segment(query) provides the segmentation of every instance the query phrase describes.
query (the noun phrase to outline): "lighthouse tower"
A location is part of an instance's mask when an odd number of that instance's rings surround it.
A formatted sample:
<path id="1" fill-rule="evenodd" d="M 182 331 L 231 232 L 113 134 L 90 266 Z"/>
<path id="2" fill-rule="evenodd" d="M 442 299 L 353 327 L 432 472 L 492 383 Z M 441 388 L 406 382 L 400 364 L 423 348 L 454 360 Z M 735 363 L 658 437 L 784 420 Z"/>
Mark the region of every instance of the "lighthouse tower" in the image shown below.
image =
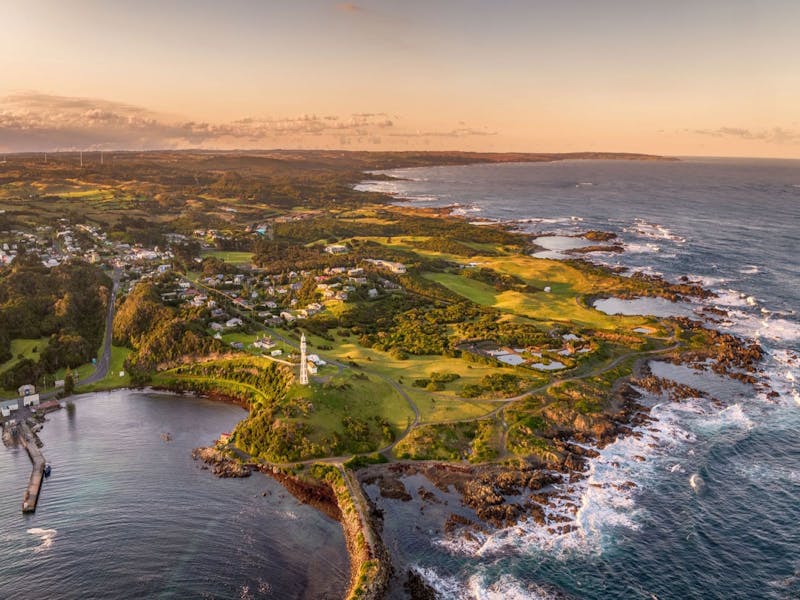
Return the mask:
<path id="1" fill-rule="evenodd" d="M 299 383 L 302 385 L 308 385 L 309 381 L 308 376 L 307 349 L 306 338 L 304 333 L 302 333 L 300 343 L 300 374 Z"/>

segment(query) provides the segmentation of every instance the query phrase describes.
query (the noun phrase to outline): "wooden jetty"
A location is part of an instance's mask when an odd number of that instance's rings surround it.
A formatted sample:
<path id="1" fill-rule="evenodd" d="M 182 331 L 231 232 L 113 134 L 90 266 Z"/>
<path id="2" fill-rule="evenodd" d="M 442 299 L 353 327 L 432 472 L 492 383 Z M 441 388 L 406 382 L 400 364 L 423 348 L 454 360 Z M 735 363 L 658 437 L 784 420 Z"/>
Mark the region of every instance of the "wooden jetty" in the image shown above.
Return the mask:
<path id="1" fill-rule="evenodd" d="M 46 463 L 44 457 L 35 442 L 32 432 L 26 424 L 22 423 L 19 427 L 19 438 L 20 442 L 26 450 L 31 460 L 33 467 L 29 482 L 24 494 L 22 506 L 22 513 L 29 513 L 35 512 L 42 483 Z"/>

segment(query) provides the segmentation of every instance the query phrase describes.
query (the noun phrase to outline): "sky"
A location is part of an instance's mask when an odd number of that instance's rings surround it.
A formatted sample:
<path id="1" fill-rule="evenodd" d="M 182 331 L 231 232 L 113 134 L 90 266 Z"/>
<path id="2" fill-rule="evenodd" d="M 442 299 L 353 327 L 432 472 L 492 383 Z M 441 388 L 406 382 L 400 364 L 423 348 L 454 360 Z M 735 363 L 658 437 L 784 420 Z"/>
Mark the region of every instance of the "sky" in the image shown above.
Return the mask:
<path id="1" fill-rule="evenodd" d="M 222 0 L 24 0 L 0 0 L 4 35 L 0 36 L 0 152 L 96 149 L 218 148 L 222 149 L 333 148 L 368 150 L 451 150 L 543 152 L 618 151 L 675 155 L 736 156 L 800 158 L 800 3 L 796 0 L 480 0 Z"/>

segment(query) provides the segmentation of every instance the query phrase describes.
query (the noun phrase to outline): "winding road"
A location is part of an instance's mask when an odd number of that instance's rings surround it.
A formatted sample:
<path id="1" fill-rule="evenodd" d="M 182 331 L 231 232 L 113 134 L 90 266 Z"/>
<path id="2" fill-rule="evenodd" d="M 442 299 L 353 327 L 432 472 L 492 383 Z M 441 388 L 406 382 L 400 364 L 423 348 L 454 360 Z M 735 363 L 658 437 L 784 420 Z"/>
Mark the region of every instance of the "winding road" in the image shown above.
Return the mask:
<path id="1" fill-rule="evenodd" d="M 113 332 L 113 323 L 115 312 L 116 297 L 118 293 L 120 279 L 122 273 L 120 269 L 114 269 L 112 276 L 112 288 L 108 303 L 102 352 L 96 364 L 94 371 L 89 375 L 76 381 L 76 387 L 95 383 L 105 378 L 108 373 L 110 367 Z M 40 394 L 40 399 L 45 400 L 55 397 L 61 390 L 55 389 Z"/>
<path id="2" fill-rule="evenodd" d="M 115 312 L 116 297 L 118 292 L 121 275 L 121 270 L 115 267 L 112 277 L 113 285 L 109 300 L 106 318 L 105 331 L 102 354 L 98 360 L 94 372 L 88 376 L 78 381 L 76 385 L 86 385 L 94 383 L 101 380 L 107 376 L 110 367 L 113 332 L 113 324 Z"/>

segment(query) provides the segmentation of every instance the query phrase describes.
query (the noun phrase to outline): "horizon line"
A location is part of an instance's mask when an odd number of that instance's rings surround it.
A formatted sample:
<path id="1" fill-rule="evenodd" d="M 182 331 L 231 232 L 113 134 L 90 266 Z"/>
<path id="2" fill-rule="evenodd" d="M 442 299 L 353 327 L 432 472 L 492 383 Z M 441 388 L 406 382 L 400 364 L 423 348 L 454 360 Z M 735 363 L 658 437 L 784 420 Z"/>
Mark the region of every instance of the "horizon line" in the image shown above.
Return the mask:
<path id="1" fill-rule="evenodd" d="M 549 151 L 491 151 L 451 149 L 447 150 L 357 150 L 342 148 L 299 148 L 283 147 L 250 149 L 240 148 L 228 149 L 198 148 L 160 148 L 138 149 L 120 148 L 52 150 L 32 150 L 0 152 L 4 158 L 43 155 L 69 155 L 111 153 L 139 154 L 158 153 L 179 153 L 226 154 L 248 154 L 290 152 L 305 152 L 309 153 L 330 152 L 338 152 L 354 154 L 448 154 L 506 156 L 521 155 L 541 156 L 548 155 L 564 156 L 573 155 L 600 154 L 622 156 L 620 155 L 673 159 L 731 159 L 800 161 L 799 157 L 773 156 L 726 155 L 664 154 L 644 152 L 600 150 L 586 150 L 553 152 Z M 582 160 L 603 160 L 601 159 L 583 158 Z"/>

